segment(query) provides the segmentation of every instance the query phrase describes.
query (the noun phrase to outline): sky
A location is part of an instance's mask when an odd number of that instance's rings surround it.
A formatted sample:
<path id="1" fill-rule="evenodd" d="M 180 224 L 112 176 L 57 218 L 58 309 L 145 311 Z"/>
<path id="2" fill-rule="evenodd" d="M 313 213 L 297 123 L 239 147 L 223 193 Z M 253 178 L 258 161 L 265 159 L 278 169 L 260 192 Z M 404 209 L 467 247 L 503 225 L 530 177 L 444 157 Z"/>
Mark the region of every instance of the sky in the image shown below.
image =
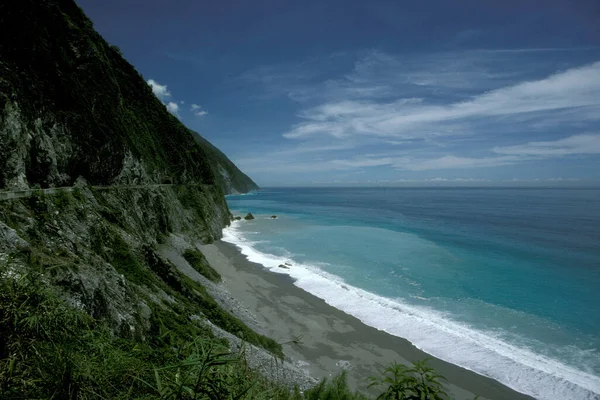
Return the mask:
<path id="1" fill-rule="evenodd" d="M 505 184 L 600 185 L 600 2 L 595 0 L 455 0 L 391 1 L 317 0 L 293 1 L 77 0 L 104 38 L 121 49 L 122 53 L 142 74 L 170 112 L 222 150 L 261 186 L 302 185 L 501 185 Z"/>

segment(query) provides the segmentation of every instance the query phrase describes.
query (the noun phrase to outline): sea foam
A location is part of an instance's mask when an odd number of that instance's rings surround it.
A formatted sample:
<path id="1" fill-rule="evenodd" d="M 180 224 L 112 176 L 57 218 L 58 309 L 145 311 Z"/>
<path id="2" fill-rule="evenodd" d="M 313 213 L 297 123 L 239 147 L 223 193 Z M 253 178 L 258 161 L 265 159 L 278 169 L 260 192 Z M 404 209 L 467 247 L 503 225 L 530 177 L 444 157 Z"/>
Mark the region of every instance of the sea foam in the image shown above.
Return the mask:
<path id="1" fill-rule="evenodd" d="M 600 399 L 600 377 L 576 369 L 551 358 L 536 353 L 525 347 L 516 346 L 503 340 L 497 333 L 478 330 L 465 324 L 453 321 L 450 316 L 430 308 L 406 304 L 403 300 L 382 297 L 345 283 L 342 278 L 328 273 L 313 265 L 297 263 L 291 254 L 287 257 L 280 257 L 259 251 L 253 246 L 257 243 L 247 239 L 239 228 L 244 221 L 234 221 L 231 226 L 223 231 L 223 241 L 236 245 L 248 260 L 262 265 L 272 272 L 291 276 L 298 287 L 322 299 L 332 306 L 357 318 L 366 324 L 393 335 L 407 339 L 417 347 L 431 355 L 494 379 L 518 391 L 543 400 L 568 399 L 595 400 Z M 285 262 L 294 265 L 289 270 L 277 267 Z"/>

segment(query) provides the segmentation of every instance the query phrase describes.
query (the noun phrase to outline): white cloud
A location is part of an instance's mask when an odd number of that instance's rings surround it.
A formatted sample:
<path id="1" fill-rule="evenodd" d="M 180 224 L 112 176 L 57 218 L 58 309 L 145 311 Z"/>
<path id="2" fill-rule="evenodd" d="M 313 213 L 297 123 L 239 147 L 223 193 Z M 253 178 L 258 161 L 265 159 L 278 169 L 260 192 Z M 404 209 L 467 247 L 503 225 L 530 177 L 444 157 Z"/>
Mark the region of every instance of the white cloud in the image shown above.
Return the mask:
<path id="1" fill-rule="evenodd" d="M 178 117 L 179 117 L 179 107 L 177 103 L 173 102 L 169 102 L 166 106 L 167 110 L 172 114 Z"/>
<path id="2" fill-rule="evenodd" d="M 207 115 L 208 113 L 207 111 L 203 110 L 201 106 L 196 104 L 192 104 L 190 108 L 190 112 L 191 110 L 194 114 L 195 115 L 201 117 Z"/>
<path id="3" fill-rule="evenodd" d="M 469 133 L 485 118 L 496 117 L 509 118 L 524 114 L 528 114 L 539 119 L 554 111 L 570 110 L 569 119 L 578 118 L 600 119 L 600 61 L 596 63 L 554 74 L 545 79 L 525 82 L 478 95 L 469 100 L 443 105 L 428 104 L 420 98 L 404 98 L 389 102 L 346 100 L 326 103 L 309 109 L 299 114 L 305 120 L 284 134 L 285 138 L 303 138 L 314 135 L 328 135 L 338 138 L 353 136 L 375 136 L 403 138 L 422 138 Z"/>
<path id="4" fill-rule="evenodd" d="M 150 78 L 147 82 L 151 87 L 154 94 L 162 101 L 166 101 L 166 99 L 170 98 L 171 94 L 168 89 L 166 85 L 162 85 Z"/>
<path id="5" fill-rule="evenodd" d="M 247 84 L 258 84 L 264 89 L 265 99 L 281 97 L 293 100 L 299 108 L 299 122 L 282 133 L 289 141 L 268 144 L 269 164 L 264 164 L 264 158 L 253 156 L 237 161 L 249 173 L 284 176 L 293 172 L 339 177 L 365 173 L 383 177 L 431 176 L 431 171 L 452 171 L 491 168 L 534 162 L 571 154 L 600 154 L 600 134 L 577 135 L 578 132 L 595 131 L 600 120 L 600 62 L 559 70 L 555 59 L 542 59 L 537 54 L 558 49 L 528 51 L 479 51 L 430 55 L 403 57 L 372 51 L 357 61 L 355 55 L 338 55 L 335 59 L 308 60 L 297 65 L 280 65 L 247 72 L 243 78 Z M 347 73 L 339 73 L 349 59 L 352 63 Z M 569 137 L 553 141 L 561 131 Z"/>
<path id="6" fill-rule="evenodd" d="M 558 156 L 577 154 L 600 154 L 600 134 L 580 134 L 552 141 L 545 141 L 531 142 L 520 145 L 496 147 L 492 150 L 495 152 L 501 154 L 524 156 L 539 156 L 543 157 Z"/>

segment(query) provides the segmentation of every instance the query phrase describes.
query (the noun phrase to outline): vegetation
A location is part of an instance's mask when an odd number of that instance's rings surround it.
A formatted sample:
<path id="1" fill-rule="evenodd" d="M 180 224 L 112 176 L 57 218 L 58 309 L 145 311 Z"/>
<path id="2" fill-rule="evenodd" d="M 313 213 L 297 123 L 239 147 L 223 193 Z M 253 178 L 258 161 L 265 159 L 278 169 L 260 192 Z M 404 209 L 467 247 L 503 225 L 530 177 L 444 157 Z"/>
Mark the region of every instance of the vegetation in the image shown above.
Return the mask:
<path id="1" fill-rule="evenodd" d="M 220 274 L 215 270 L 210 265 L 204 256 L 199 250 L 195 249 L 187 249 L 183 254 L 184 257 L 193 268 L 208 279 L 214 282 L 220 282 L 222 278 Z"/>
<path id="2" fill-rule="evenodd" d="M 367 399 L 364 395 L 349 389 L 344 373 L 330 381 L 325 379 L 314 388 L 303 393 L 296 389 L 292 391 L 268 381 L 246 365 L 243 348 L 239 353 L 231 353 L 221 340 L 214 337 L 206 330 L 198 330 L 184 340 L 167 334 L 177 332 L 160 327 L 152 330 L 150 339 L 145 341 L 114 336 L 102 321 L 94 319 L 84 312 L 67 305 L 35 269 L 29 268 L 28 274 L 22 274 L 8 263 L 0 267 L 0 377 L 0 393 L 3 398 L 109 399 L 203 399 L 352 400 Z M 424 361 L 409 369 L 396 364 L 386 370 L 386 375 L 381 379 L 373 378 L 373 383 L 383 387 L 382 399 L 447 399 L 439 383 L 439 378 Z M 168 316 L 171 321 L 178 319 Z"/>
<path id="3" fill-rule="evenodd" d="M 216 399 L 229 398 L 254 399 L 265 393 L 283 394 L 272 398 L 287 399 L 286 390 L 268 382 L 247 367 L 242 354 L 231 354 L 222 342 L 205 331 L 185 342 L 174 342 L 160 330 L 147 342 L 115 337 L 101 321 L 95 320 L 84 312 L 70 307 L 35 272 L 22 275 L 4 266 L 0 271 L 0 390 L 1 398 L 35 398 L 80 399 L 104 398 L 117 399 L 144 398 L 177 399 Z"/>
<path id="4" fill-rule="evenodd" d="M 33 136 L 30 152 L 26 157 L 26 176 L 30 186 L 37 184 L 44 188 L 53 185 L 70 186 L 80 175 L 93 185 L 109 184 L 120 175 L 128 153 L 142 161 L 149 175 L 170 183 L 190 183 L 219 184 L 225 190 L 221 175 L 216 169 L 221 165 L 225 166 L 239 192 L 255 184 L 237 169 L 223 154 L 204 140 L 196 142 L 198 135 L 185 127 L 177 118 L 170 114 L 141 75 L 123 57 L 119 48 L 108 44 L 95 30 L 92 23 L 73 0 L 21 0 L 1 3 L 0 9 L 0 129 L 2 133 L 4 112 L 9 105 L 18 105 L 21 119 L 28 124 Z M 39 132 L 54 130 L 64 130 L 71 152 L 59 154 L 57 158 L 65 160 L 55 165 L 58 170 L 53 172 L 52 158 Z M 6 164 L 6 158 L 0 153 L 0 188 L 18 172 Z M 21 138 L 6 138 L 0 147 L 1 152 L 5 154 L 15 151 Z M 41 121 L 42 127 L 35 127 L 36 120 Z"/>
<path id="5" fill-rule="evenodd" d="M 208 294 L 203 286 L 184 275 L 173 266 L 157 256 L 153 249 L 149 246 L 134 251 L 115 228 L 98 226 L 94 228 L 92 247 L 96 254 L 100 255 L 130 282 L 145 287 L 161 289 L 178 301 L 180 314 L 188 316 L 179 320 L 171 314 L 166 315 L 160 310 L 155 310 L 157 315 L 164 316 L 159 321 L 161 325 L 170 327 L 167 331 L 173 331 L 181 333 L 182 338 L 194 333 L 189 331 L 189 317 L 193 315 L 204 315 L 217 326 L 253 344 L 264 348 L 279 357 L 283 357 L 281 345 L 272 339 L 254 332 L 241 321 L 226 311 Z M 193 253 L 194 259 L 198 259 L 198 255 Z M 208 266 L 217 276 L 218 273 Z"/>
<path id="6" fill-rule="evenodd" d="M 427 360 L 423 360 L 414 363 L 413 367 L 408 367 L 402 364 L 395 363 L 385 369 L 383 377 L 370 377 L 371 383 L 368 387 L 384 387 L 384 391 L 377 397 L 378 399 L 411 400 L 443 400 L 448 398 L 447 394 L 443 389 L 440 381 L 445 379 L 441 375 L 437 374 L 434 369 L 427 364 Z"/>

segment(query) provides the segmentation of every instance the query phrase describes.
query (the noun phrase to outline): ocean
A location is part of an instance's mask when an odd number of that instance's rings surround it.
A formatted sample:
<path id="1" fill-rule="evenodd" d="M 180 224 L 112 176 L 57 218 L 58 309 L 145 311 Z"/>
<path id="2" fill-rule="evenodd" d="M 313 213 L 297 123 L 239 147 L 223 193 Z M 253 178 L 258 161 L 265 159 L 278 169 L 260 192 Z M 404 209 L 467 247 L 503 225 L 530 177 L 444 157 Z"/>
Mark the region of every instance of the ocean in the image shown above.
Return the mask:
<path id="1" fill-rule="evenodd" d="M 237 245 L 249 259 L 276 273 L 291 275 L 299 287 L 371 326 L 408 340 L 427 353 L 497 380 L 510 387 L 539 399 L 600 399 L 600 189 L 443 188 L 277 188 L 226 198 L 234 215 L 255 214 L 255 221 L 234 221 L 224 232 L 223 240 Z M 279 268 L 285 262 L 293 265 L 287 269 Z"/>

